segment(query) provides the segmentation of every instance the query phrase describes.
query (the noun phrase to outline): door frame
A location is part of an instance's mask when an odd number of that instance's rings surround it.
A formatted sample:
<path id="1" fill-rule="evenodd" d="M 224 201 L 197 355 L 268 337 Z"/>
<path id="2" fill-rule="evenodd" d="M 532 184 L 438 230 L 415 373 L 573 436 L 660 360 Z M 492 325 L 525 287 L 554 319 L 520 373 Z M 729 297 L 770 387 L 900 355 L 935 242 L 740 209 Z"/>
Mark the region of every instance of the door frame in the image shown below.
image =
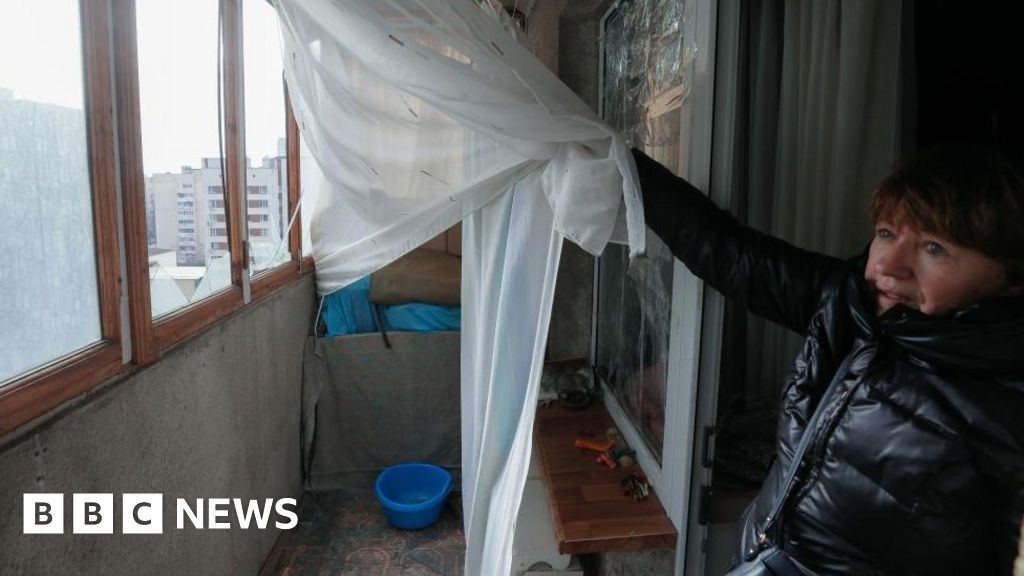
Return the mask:
<path id="1" fill-rule="evenodd" d="M 705 287 L 700 351 L 700 372 L 698 378 L 698 391 L 693 429 L 700 432 L 701 443 L 693 448 L 689 492 L 691 505 L 688 516 L 685 545 L 677 556 L 676 576 L 698 576 L 704 574 L 709 525 L 705 521 L 701 507 L 711 505 L 703 500 L 710 497 L 716 437 L 714 433 L 716 423 L 720 380 L 725 308 L 725 298 L 713 288 Z M 708 177 L 711 198 L 719 207 L 728 208 L 731 203 L 731 191 L 734 185 L 732 168 L 737 135 L 735 125 L 740 52 L 741 12 L 740 0 L 717 0 L 715 26 L 715 72 L 710 80 L 714 86 L 712 100 L 713 120 L 709 150 Z"/>

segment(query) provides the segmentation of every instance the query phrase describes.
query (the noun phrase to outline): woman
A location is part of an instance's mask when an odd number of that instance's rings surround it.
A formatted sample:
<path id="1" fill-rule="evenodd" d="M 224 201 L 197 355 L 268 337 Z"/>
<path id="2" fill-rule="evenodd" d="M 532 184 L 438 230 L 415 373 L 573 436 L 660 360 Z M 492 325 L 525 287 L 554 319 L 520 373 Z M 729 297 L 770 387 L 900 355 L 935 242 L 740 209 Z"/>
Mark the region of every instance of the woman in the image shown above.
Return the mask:
<path id="1" fill-rule="evenodd" d="M 984 148 L 963 146 L 930 152 L 908 162 L 883 181 L 870 202 L 876 233 L 866 254 L 846 260 L 809 252 L 742 226 L 693 187 L 638 151 L 634 150 L 648 224 L 693 273 L 754 312 L 807 337 L 786 384 L 778 423 L 777 457 L 759 493 L 742 519 L 738 562 L 755 561 L 776 549 L 784 551 L 781 570 L 808 574 L 1008 574 L 1016 549 L 1024 500 L 1024 296 L 1024 178 L 1001 154 Z"/>

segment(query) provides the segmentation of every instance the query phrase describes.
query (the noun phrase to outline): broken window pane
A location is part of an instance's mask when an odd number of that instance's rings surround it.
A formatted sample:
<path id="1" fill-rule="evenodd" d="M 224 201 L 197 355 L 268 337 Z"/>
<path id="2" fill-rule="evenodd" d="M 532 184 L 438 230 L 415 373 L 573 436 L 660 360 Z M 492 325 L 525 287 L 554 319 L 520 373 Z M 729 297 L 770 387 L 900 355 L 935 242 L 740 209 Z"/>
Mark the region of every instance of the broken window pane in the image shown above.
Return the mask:
<path id="1" fill-rule="evenodd" d="M 246 0 L 243 6 L 243 36 L 245 124 L 245 143 L 247 171 L 247 216 L 250 268 L 252 274 L 289 261 L 291 253 L 285 239 L 289 216 L 288 207 L 286 128 L 280 33 L 274 8 L 264 0 Z"/>
<path id="2" fill-rule="evenodd" d="M 158 318 L 207 297 L 231 285 L 229 241 L 227 234 L 224 182 L 220 147 L 218 97 L 218 2 L 211 0 L 187 0 L 172 2 L 161 0 L 138 0 L 136 4 L 140 106 L 143 159 L 146 188 L 152 316 Z"/>
<path id="3" fill-rule="evenodd" d="M 646 256 L 630 263 L 626 246 L 610 245 L 601 257 L 599 278 L 597 369 L 659 462 L 663 446 L 674 259 L 667 246 L 648 230 Z M 621 4 L 606 24 L 605 35 L 603 108 L 605 118 L 623 134 L 628 144 L 641 149 L 677 173 L 682 169 L 684 157 L 681 123 L 689 84 L 682 32 L 683 3 L 671 0 L 640 0 Z"/>

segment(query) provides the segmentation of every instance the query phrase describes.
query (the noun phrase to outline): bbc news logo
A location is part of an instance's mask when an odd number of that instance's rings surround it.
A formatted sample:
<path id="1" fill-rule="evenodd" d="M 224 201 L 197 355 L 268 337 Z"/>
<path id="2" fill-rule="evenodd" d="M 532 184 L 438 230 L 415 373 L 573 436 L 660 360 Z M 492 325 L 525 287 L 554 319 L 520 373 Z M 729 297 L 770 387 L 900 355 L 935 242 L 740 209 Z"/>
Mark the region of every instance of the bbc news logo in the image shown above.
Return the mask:
<path id="1" fill-rule="evenodd" d="M 179 497 L 176 501 L 176 529 L 182 530 L 189 526 L 194 529 L 230 529 L 236 525 L 242 529 L 256 528 L 266 529 L 274 517 L 273 527 L 280 529 L 292 529 L 298 524 L 296 500 L 291 498 L 255 500 L 221 498 L 197 499 L 192 503 Z M 164 529 L 163 516 L 163 493 L 126 493 L 121 496 L 120 534 L 162 534 Z M 74 493 L 72 497 L 72 534 L 114 534 L 114 495 L 101 493 Z M 23 534 L 64 534 L 64 493 L 25 493 L 23 497 Z M 234 513 L 235 524 L 230 520 Z"/>

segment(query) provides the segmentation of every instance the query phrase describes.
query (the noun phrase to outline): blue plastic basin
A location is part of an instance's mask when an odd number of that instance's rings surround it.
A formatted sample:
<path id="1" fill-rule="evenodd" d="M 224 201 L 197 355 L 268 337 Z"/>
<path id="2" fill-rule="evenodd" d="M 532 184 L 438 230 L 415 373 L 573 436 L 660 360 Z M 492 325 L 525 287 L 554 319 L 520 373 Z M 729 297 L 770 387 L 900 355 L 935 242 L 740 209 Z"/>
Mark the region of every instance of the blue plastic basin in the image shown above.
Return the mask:
<path id="1" fill-rule="evenodd" d="M 424 528 L 436 522 L 452 486 L 452 475 L 447 471 L 434 465 L 413 463 L 393 466 L 383 470 L 377 478 L 375 485 L 375 493 L 389 523 L 398 528 L 412 530 Z"/>

